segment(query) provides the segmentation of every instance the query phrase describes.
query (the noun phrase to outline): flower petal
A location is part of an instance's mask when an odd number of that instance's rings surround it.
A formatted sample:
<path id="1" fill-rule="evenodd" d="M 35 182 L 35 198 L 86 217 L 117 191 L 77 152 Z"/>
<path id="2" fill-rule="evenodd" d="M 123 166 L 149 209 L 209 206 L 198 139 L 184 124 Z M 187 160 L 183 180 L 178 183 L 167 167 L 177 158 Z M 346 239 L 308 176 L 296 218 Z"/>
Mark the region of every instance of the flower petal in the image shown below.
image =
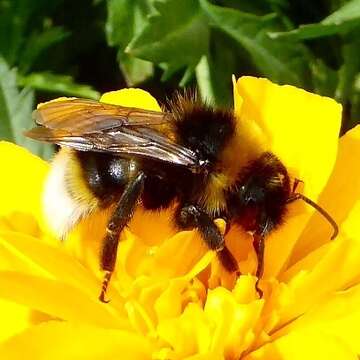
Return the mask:
<path id="1" fill-rule="evenodd" d="M 105 93 L 101 96 L 100 101 L 101 102 L 117 105 L 128 107 L 132 107 L 139 108 L 147 110 L 156 111 L 162 111 L 156 99 L 147 92 L 141 89 L 131 88 L 109 92 Z"/>
<path id="2" fill-rule="evenodd" d="M 57 247 L 35 238 L 24 234 L 12 232 L 4 232 L 0 231 L 0 269 L 25 273 L 31 275 L 46 277 L 52 279 L 57 279 L 68 284 L 82 289 L 91 297 L 96 298 L 101 287 L 101 282 L 74 257 L 65 251 L 58 242 Z M 113 294 L 112 300 L 121 303 L 121 299 Z"/>
<path id="3" fill-rule="evenodd" d="M 341 231 L 346 231 L 349 236 L 360 239 L 360 235 L 358 221 L 360 217 L 360 170 L 358 163 L 360 156 L 360 126 L 357 126 L 344 135 L 340 140 L 339 147 L 338 156 L 334 170 L 324 191 L 321 195 L 318 202 L 334 219 L 341 229 Z M 329 241 L 332 230 L 331 226 L 316 212 L 309 222 L 295 248 L 291 261 L 293 263 L 302 258 L 312 250 L 320 246 L 325 242 Z"/>
<path id="4" fill-rule="evenodd" d="M 336 359 L 347 360 L 357 360 L 358 358 L 356 354 L 341 339 L 326 332 L 307 329 L 303 330 L 294 331 L 285 336 L 278 339 L 262 347 L 245 357 L 244 360 L 322 360 Z"/>
<path id="5" fill-rule="evenodd" d="M 307 328 L 316 331 L 328 333 L 339 338 L 351 348 L 354 353 L 360 354 L 360 334 L 358 330 L 358 326 L 360 322 L 360 284 L 347 290 L 336 293 L 321 301 L 303 315 L 273 335 L 276 338 L 282 335 L 290 332 Z"/>
<path id="6" fill-rule="evenodd" d="M 88 360 L 125 359 L 137 359 L 142 360 L 147 359 L 151 359 L 152 350 L 152 346 L 146 338 L 129 332 L 92 327 L 52 321 L 32 328 L 17 336 L 15 336 L 0 346 L 0 358 L 10 360 L 20 360 L 24 359 L 25 353 L 27 359 L 76 360 L 84 359 Z"/>
<path id="7" fill-rule="evenodd" d="M 41 277 L 28 275 L 20 273 L 7 271 L 0 271 L 0 297 L 45 313 L 57 318 L 75 322 L 113 328 L 130 328 L 128 320 L 119 316 L 114 310 L 112 306 L 104 305 L 96 298 L 92 299 L 87 296 L 84 291 L 57 280 L 57 281 Z"/>
<path id="8" fill-rule="evenodd" d="M 16 213 L 24 214 L 28 217 L 33 217 L 38 220 L 41 218 L 41 196 L 43 185 L 49 166 L 46 162 L 35 156 L 25 149 L 8 142 L 0 141 L 0 166 L 2 174 L 0 178 L 0 216 L 9 215 Z M 26 219 L 23 215 L 22 220 Z M 17 225 L 22 227 L 21 223 Z"/>
<path id="9" fill-rule="evenodd" d="M 208 250 L 195 231 L 181 231 L 157 246 L 147 246 L 138 238 L 129 232 L 125 234 L 119 252 L 119 264 L 118 269 L 123 266 L 124 270 L 133 277 L 139 276 L 145 274 L 150 276 L 155 279 L 162 279 L 178 277 L 187 274 L 197 263 Z"/>
<path id="10" fill-rule="evenodd" d="M 285 273 L 282 280 L 289 283 L 274 284 L 272 294 L 267 303 L 264 312 L 264 317 L 276 314 L 277 318 L 276 323 L 266 325 L 267 331 L 274 331 L 274 327 L 278 328 L 302 315 L 318 303 L 323 301 L 337 291 L 345 289 L 354 284 L 359 283 L 360 279 L 360 244 L 359 240 L 345 237 L 341 234 L 337 239 L 330 243 L 323 245 L 325 249 L 322 254 L 314 264 L 305 260 L 296 264 Z"/>
<path id="11" fill-rule="evenodd" d="M 0 335 L 0 343 L 16 334 L 20 333 L 29 327 L 30 323 L 30 310 L 25 306 L 20 305 L 6 300 L 0 299 L 0 316 L 1 320 Z"/>
<path id="12" fill-rule="evenodd" d="M 211 333 L 206 316 L 199 304 L 189 304 L 180 317 L 163 321 L 158 325 L 158 333 L 160 337 L 170 345 L 173 350 L 173 354 L 176 359 L 181 359 L 188 356 L 205 353 L 210 350 L 211 338 Z"/>
<path id="13" fill-rule="evenodd" d="M 341 106 L 331 99 L 319 96 L 291 86 L 280 86 L 272 83 L 268 80 L 250 77 L 243 77 L 238 80 L 234 89 L 235 103 L 235 111 L 241 123 L 241 129 L 248 127 L 251 129 L 243 132 L 249 137 L 248 143 L 256 142 L 258 147 L 265 151 L 271 151 L 282 161 L 289 171 L 292 178 L 298 178 L 304 181 L 304 191 L 307 196 L 316 201 L 327 181 L 333 168 L 336 156 L 341 117 Z M 286 219 L 286 224 L 273 234 L 267 240 L 265 255 L 265 277 L 278 274 L 285 264 L 305 224 L 313 210 L 308 206 L 302 206 L 298 203 L 291 206 L 294 215 L 289 215 Z M 242 103 L 235 98 L 241 97 Z M 237 107 L 240 102 L 242 107 Z"/>
<path id="14" fill-rule="evenodd" d="M 237 83 L 237 90 L 239 95 L 243 100 L 240 117 L 241 121 L 248 122 L 256 122 L 262 130 L 264 138 L 268 145 L 268 149 L 278 156 L 290 171 L 292 176 L 302 179 L 305 183 L 305 191 L 308 196 L 315 200 L 325 185 L 332 170 L 336 157 L 338 138 L 341 122 L 341 106 L 332 99 L 313 94 L 289 85 L 281 86 L 275 84 L 266 79 L 262 79 L 250 77 L 241 77 Z"/>
<path id="15" fill-rule="evenodd" d="M 227 290 L 219 287 L 209 292 L 204 310 L 209 319 L 211 319 L 214 330 L 212 337 L 211 348 L 213 352 L 219 352 L 224 354 L 225 358 L 234 359 L 238 359 L 241 355 L 256 339 L 256 333 L 255 326 L 259 319 L 263 306 L 263 300 L 256 300 L 249 303 L 243 304 L 237 302 L 234 294 Z"/>

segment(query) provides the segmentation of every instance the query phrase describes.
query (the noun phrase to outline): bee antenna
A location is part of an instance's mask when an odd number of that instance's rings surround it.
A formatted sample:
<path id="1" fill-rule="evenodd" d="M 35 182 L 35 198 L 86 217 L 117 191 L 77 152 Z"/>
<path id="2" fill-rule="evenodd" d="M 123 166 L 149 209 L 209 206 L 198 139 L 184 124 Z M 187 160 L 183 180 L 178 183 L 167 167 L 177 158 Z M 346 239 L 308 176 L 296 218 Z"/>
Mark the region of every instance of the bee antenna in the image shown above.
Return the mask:
<path id="1" fill-rule="evenodd" d="M 339 229 L 337 224 L 335 221 L 328 212 L 327 212 L 321 207 L 313 201 L 304 195 L 299 193 L 296 193 L 289 199 L 288 203 L 300 199 L 304 201 L 306 203 L 311 206 L 319 212 L 331 225 L 333 229 L 333 233 L 331 237 L 331 240 L 335 239 L 339 233 Z"/>

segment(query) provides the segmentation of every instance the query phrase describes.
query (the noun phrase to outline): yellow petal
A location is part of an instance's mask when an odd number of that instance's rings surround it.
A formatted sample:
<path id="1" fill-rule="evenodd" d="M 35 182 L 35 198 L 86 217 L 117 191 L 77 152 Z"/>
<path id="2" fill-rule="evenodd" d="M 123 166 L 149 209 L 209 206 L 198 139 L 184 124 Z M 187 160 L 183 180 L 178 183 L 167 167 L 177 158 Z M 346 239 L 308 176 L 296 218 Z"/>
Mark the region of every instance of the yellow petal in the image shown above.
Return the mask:
<path id="1" fill-rule="evenodd" d="M 154 325 L 144 308 L 140 305 L 138 301 L 134 300 L 133 301 L 129 301 L 125 304 L 125 308 L 128 314 L 129 319 L 132 326 L 137 332 L 142 334 L 147 337 L 149 334 L 153 334 L 155 331 Z"/>
<path id="2" fill-rule="evenodd" d="M 59 98 L 52 99 L 48 101 L 42 103 L 38 103 L 37 105 L 37 109 L 41 108 L 43 105 L 52 103 L 57 102 L 66 101 L 74 99 L 78 99 L 75 97 L 57 97 Z"/>
<path id="3" fill-rule="evenodd" d="M 356 354 L 339 338 L 330 334 L 325 331 L 317 331 L 306 329 L 299 331 L 295 331 L 268 344 L 262 347 L 245 357 L 244 360 L 321 360 L 327 360 L 331 359 L 342 360 L 357 360 L 358 358 Z"/>
<path id="4" fill-rule="evenodd" d="M 24 272 L 29 274 L 45 276 L 49 276 L 49 273 L 30 258 L 28 256 L 17 249 L 16 246 L 13 246 L 12 241 L 16 243 L 16 239 L 23 239 L 26 245 L 26 240 L 29 240 L 29 243 L 31 243 L 33 239 L 32 237 L 15 232 L 4 232 L 0 231 L 0 270 L 7 270 Z"/>
<path id="5" fill-rule="evenodd" d="M 160 244 L 165 241 L 169 238 L 176 234 L 176 229 L 172 225 L 172 221 L 173 209 L 162 210 L 161 212 L 148 211 L 141 208 L 136 210 L 128 228 L 132 230 L 130 231 L 137 236 L 147 245 L 152 246 Z"/>
<path id="6" fill-rule="evenodd" d="M 188 356 L 205 353 L 210 350 L 211 338 L 211 334 L 206 317 L 201 308 L 198 304 L 189 304 L 184 311 L 181 316 L 173 319 L 165 320 L 158 325 L 158 332 L 159 336 L 170 345 L 173 350 L 173 354 L 176 359 L 181 359 Z"/>
<path id="7" fill-rule="evenodd" d="M 360 170 L 358 163 L 360 156 L 360 126 L 357 126 L 347 133 L 340 139 L 338 155 L 334 170 L 324 191 L 319 199 L 319 205 L 329 212 L 341 229 L 341 231 L 346 231 L 350 237 L 360 238 L 358 221 L 360 214 Z M 311 251 L 329 240 L 332 230 L 331 226 L 318 214 L 315 213 L 311 219 L 294 250 L 291 262 L 292 264 L 303 257 Z"/>
<path id="8" fill-rule="evenodd" d="M 183 293 L 188 283 L 185 279 L 172 279 L 169 284 L 159 296 L 155 303 L 155 309 L 157 314 L 157 318 L 161 320 L 178 316 L 180 316 L 182 312 L 183 299 L 184 295 Z"/>
<path id="9" fill-rule="evenodd" d="M 129 332 L 92 327 L 52 321 L 32 328 L 19 335 L 12 338 L 0 346 L 0 358 L 10 360 L 19 360 L 24 358 L 42 360 L 48 359 L 55 360 L 81 360 L 79 359 L 94 360 L 123 359 L 140 360 L 151 359 L 152 346 L 146 338 Z"/>
<path id="10" fill-rule="evenodd" d="M 0 257 L 1 261 L 0 268 L 6 270 L 21 272 L 28 274 L 41 276 L 53 279 L 57 279 L 70 285 L 81 288 L 91 297 L 96 297 L 100 288 L 100 281 L 76 259 L 60 247 L 60 242 L 57 247 L 52 246 L 45 242 L 27 235 L 13 232 L 4 232 L 0 231 Z"/>
<path id="11" fill-rule="evenodd" d="M 256 122 L 262 130 L 264 139 L 268 144 L 269 150 L 276 154 L 290 171 L 292 176 L 296 176 L 305 182 L 305 191 L 308 196 L 316 200 L 317 196 L 322 190 L 332 170 L 336 157 L 339 131 L 341 122 L 341 106 L 332 99 L 313 94 L 289 85 L 281 86 L 275 84 L 266 79 L 262 79 L 250 77 L 241 77 L 237 83 L 237 90 L 243 101 L 241 109 L 240 120 L 246 122 Z"/>
<path id="12" fill-rule="evenodd" d="M 360 243 L 358 239 L 347 238 L 340 235 L 337 239 L 332 242 L 325 245 L 326 249 L 316 263 L 312 264 L 305 261 L 306 268 L 302 269 L 302 262 L 300 262 L 283 275 L 289 275 L 282 280 L 289 282 L 279 287 L 275 286 L 271 297 L 267 303 L 267 311 L 277 312 L 279 318 L 277 323 L 277 327 L 281 326 L 298 317 L 306 312 L 318 303 L 331 296 L 334 292 L 345 289 L 354 284 L 360 282 L 360 269 L 358 264 L 360 263 Z"/>
<path id="13" fill-rule="evenodd" d="M 57 281 L 41 277 L 33 276 L 15 272 L 0 271 L 0 297 L 45 313 L 57 318 L 75 322 L 113 328 L 129 328 L 129 324 L 127 320 L 117 315 L 112 306 L 107 306 L 99 301 L 97 297 L 91 298 L 84 293 L 84 290 L 76 288 L 58 280 Z"/>
<path id="14" fill-rule="evenodd" d="M 155 111 L 161 111 L 161 109 L 157 102 L 155 98 L 153 97 L 147 92 L 141 89 L 128 88 L 130 89 L 123 89 L 115 91 L 105 93 L 101 96 L 100 101 L 101 102 L 117 105 L 128 107 L 132 107 Z"/>
<path id="15" fill-rule="evenodd" d="M 25 306 L 20 305 L 6 300 L 0 299 L 0 316 L 1 320 L 0 333 L 0 343 L 16 334 L 20 333 L 29 327 L 30 323 L 30 310 Z"/>
<path id="16" fill-rule="evenodd" d="M 268 80 L 250 77 L 243 77 L 238 80 L 235 89 L 235 95 L 242 98 L 241 109 L 234 109 L 243 128 L 250 127 L 249 134 L 250 142 L 257 142 L 259 147 L 263 150 L 269 150 L 279 157 L 289 171 L 292 178 L 298 178 L 304 181 L 304 193 L 315 202 L 326 183 L 333 168 L 336 156 L 341 116 L 341 106 L 331 99 L 319 96 L 291 86 L 280 86 L 272 83 Z M 266 243 L 265 258 L 265 277 L 278 274 L 284 266 L 300 233 L 310 214 L 314 210 L 307 206 L 298 203 L 291 206 L 292 213 L 286 218 L 286 224 L 281 227 L 278 232 L 270 236 Z M 236 105 L 240 101 L 234 101 Z"/>
<path id="17" fill-rule="evenodd" d="M 138 238 L 131 234 L 124 236 L 120 246 L 119 255 L 120 263 L 125 262 L 124 268 L 127 273 L 134 277 L 146 274 L 154 278 L 160 279 L 171 278 L 185 275 L 192 270 L 208 249 L 195 231 L 181 231 L 176 234 L 157 246 L 147 246 Z"/>
<path id="18" fill-rule="evenodd" d="M 38 238 L 45 238 L 41 228 L 40 224 L 36 218 L 29 213 L 21 212 L 14 211 L 16 212 L 0 217 L 0 227 L 1 231 L 17 232 L 29 235 Z"/>
<path id="19" fill-rule="evenodd" d="M 213 324 L 214 331 L 212 335 L 211 349 L 215 352 L 219 352 L 224 354 L 225 358 L 234 359 L 240 358 L 241 354 L 255 341 L 256 335 L 255 326 L 259 319 L 263 305 L 263 300 L 255 300 L 248 304 L 242 304 L 237 302 L 233 294 L 228 290 L 219 287 L 213 290 L 209 291 L 204 311 Z"/>
<path id="20" fill-rule="evenodd" d="M 311 309 L 302 316 L 272 336 L 276 338 L 282 335 L 290 332 L 307 328 L 316 331 L 328 333 L 339 338 L 351 348 L 354 353 L 360 354 L 360 335 L 358 328 L 360 321 L 360 284 L 347 290 L 339 292 L 330 296 L 318 303 Z"/>
<path id="21" fill-rule="evenodd" d="M 183 360 L 225 360 L 224 355 L 219 353 L 212 353 L 208 352 L 210 353 L 198 354 L 193 356 L 187 357 Z"/>
<path id="22" fill-rule="evenodd" d="M 192 269 L 193 267 L 202 257 L 208 250 L 201 239 L 195 231 L 181 231 L 174 236 L 163 243 L 155 253 L 154 260 L 153 274 L 164 276 L 161 274 L 171 277 L 180 276 L 184 275 Z"/>
<path id="23" fill-rule="evenodd" d="M 25 149 L 11 143 L 0 141 L 0 166 L 1 170 L 0 185 L 0 216 L 15 214 L 19 214 L 24 219 L 27 217 L 34 217 L 37 221 L 40 217 L 41 211 L 41 196 L 44 180 L 48 171 L 49 166 L 46 162 L 35 156 Z M 17 225 L 21 228 L 21 224 Z"/>

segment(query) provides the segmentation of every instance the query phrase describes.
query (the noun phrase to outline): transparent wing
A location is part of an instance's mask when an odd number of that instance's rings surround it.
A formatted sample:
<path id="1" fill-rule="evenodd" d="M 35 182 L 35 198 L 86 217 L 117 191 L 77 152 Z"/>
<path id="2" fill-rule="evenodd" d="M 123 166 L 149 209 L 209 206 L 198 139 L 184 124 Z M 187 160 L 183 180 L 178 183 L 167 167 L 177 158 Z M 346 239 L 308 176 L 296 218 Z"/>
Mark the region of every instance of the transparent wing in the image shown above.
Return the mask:
<path id="1" fill-rule="evenodd" d="M 48 142 L 70 147 L 82 151 L 94 151 L 122 155 L 149 158 L 155 160 L 188 167 L 197 172 L 201 167 L 197 155 L 191 150 L 175 143 L 171 123 L 173 119 L 172 114 L 106 104 L 90 100 L 80 99 L 68 99 L 46 103 L 34 111 L 33 115 L 36 122 L 39 126 L 27 131 L 25 135 L 36 140 Z"/>

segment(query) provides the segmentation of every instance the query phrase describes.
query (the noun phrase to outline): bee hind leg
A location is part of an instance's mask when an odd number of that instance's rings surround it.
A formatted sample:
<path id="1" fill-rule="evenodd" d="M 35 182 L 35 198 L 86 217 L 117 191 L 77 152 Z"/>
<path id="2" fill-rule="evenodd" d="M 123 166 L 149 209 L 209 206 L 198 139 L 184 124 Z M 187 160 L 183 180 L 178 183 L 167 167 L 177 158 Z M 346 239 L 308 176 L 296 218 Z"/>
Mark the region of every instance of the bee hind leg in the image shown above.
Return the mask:
<path id="1" fill-rule="evenodd" d="M 126 186 L 121 196 L 117 206 L 108 223 L 105 237 L 103 241 L 101 256 L 101 267 L 105 272 L 100 295 L 99 300 L 106 303 L 110 301 L 105 299 L 106 292 L 115 266 L 120 233 L 128 223 L 131 218 L 137 203 L 143 191 L 145 174 L 141 172 L 131 180 Z"/>

